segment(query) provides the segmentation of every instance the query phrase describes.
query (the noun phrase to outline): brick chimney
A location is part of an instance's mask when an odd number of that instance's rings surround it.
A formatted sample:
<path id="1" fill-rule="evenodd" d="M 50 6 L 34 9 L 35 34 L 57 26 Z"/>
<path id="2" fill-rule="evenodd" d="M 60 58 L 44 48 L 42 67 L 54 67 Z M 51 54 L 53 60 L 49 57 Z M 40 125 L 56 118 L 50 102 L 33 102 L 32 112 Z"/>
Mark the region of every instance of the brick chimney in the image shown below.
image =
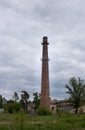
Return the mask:
<path id="1" fill-rule="evenodd" d="M 45 107 L 48 109 L 50 109 L 50 99 L 49 94 L 50 96 L 49 91 L 49 66 L 48 61 L 49 63 L 48 54 L 48 46 L 49 42 L 48 44 L 48 38 L 45 36 L 43 37 L 42 48 L 43 46 L 42 51 L 42 68 L 41 83 L 41 95 L 40 106 Z"/>

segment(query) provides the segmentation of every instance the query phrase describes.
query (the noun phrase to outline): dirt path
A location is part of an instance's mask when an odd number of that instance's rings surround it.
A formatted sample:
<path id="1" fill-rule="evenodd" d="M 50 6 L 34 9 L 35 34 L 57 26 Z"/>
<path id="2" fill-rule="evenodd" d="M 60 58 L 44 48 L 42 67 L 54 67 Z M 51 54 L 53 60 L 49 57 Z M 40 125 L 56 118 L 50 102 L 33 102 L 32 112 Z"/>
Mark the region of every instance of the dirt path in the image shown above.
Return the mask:
<path id="1" fill-rule="evenodd" d="M 2 121 L 4 120 L 0 121 L 0 124 L 12 124 L 12 122 L 10 121 Z"/>

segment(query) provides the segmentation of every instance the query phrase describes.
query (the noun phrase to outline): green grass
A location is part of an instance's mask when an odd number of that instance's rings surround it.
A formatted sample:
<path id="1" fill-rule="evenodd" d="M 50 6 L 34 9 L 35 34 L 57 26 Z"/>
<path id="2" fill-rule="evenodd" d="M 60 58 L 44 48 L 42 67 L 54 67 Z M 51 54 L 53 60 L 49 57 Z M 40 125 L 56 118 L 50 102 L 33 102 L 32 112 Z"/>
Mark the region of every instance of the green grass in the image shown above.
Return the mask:
<path id="1" fill-rule="evenodd" d="M 33 116 L 26 114 L 25 115 L 22 111 L 22 113 L 14 114 L 8 114 L 6 113 L 0 114 L 0 130 L 85 130 L 85 115 L 83 114 L 71 114 L 65 113 L 67 114 L 62 113 L 54 115 L 46 116 Z"/>

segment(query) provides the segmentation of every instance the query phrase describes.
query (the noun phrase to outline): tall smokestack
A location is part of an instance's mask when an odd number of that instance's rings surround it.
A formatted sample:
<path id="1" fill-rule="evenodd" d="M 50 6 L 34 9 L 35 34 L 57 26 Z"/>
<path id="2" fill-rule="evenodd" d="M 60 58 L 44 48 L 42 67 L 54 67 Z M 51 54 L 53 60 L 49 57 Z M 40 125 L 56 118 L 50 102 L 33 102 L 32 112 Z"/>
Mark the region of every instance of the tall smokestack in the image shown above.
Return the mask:
<path id="1" fill-rule="evenodd" d="M 48 60 L 49 62 L 48 55 L 48 46 L 49 42 L 48 44 L 48 39 L 45 35 L 43 38 L 42 47 L 43 45 L 42 56 L 42 69 L 41 84 L 41 95 L 40 106 L 45 107 L 48 109 L 50 109 L 50 97 L 49 94 L 50 96 L 49 91 L 49 67 Z"/>

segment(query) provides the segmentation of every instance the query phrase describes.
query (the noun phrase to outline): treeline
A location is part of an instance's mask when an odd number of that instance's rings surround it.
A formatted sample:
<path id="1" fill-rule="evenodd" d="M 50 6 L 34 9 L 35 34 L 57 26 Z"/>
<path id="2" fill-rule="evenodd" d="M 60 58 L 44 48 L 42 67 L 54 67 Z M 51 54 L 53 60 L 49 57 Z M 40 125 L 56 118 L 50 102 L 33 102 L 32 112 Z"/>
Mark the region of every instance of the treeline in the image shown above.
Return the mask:
<path id="1" fill-rule="evenodd" d="M 13 97 L 12 99 L 8 101 L 0 95 L 0 108 L 4 108 L 4 110 L 10 113 L 17 112 L 21 110 L 22 109 L 26 112 L 36 112 L 38 110 L 40 103 L 40 94 L 36 92 L 34 93 L 33 94 L 33 101 L 31 101 L 29 100 L 30 96 L 28 92 L 24 90 L 25 91 L 21 91 L 21 95 L 20 100 L 17 92 L 14 92 Z M 64 86 L 67 90 L 66 93 L 68 93 L 68 97 L 69 96 L 67 100 L 70 102 L 72 102 L 73 105 L 75 110 L 75 113 L 78 113 L 79 106 L 80 107 L 84 105 L 85 105 L 85 84 L 84 80 L 78 77 L 78 78 L 73 77 L 69 79 L 68 83 Z"/>
<path id="2" fill-rule="evenodd" d="M 33 101 L 31 101 L 29 100 L 30 96 L 28 92 L 24 90 L 22 91 L 21 92 L 20 98 L 19 100 L 19 96 L 17 92 L 14 92 L 12 99 L 8 100 L 2 97 L 2 95 L 0 95 L 0 108 L 1 108 L 5 109 L 3 110 L 10 113 L 17 112 L 18 112 L 22 109 L 26 112 L 30 112 L 28 113 L 32 112 L 36 112 L 40 104 L 40 94 L 37 92 L 33 93 L 33 98 L 34 96 Z"/>

